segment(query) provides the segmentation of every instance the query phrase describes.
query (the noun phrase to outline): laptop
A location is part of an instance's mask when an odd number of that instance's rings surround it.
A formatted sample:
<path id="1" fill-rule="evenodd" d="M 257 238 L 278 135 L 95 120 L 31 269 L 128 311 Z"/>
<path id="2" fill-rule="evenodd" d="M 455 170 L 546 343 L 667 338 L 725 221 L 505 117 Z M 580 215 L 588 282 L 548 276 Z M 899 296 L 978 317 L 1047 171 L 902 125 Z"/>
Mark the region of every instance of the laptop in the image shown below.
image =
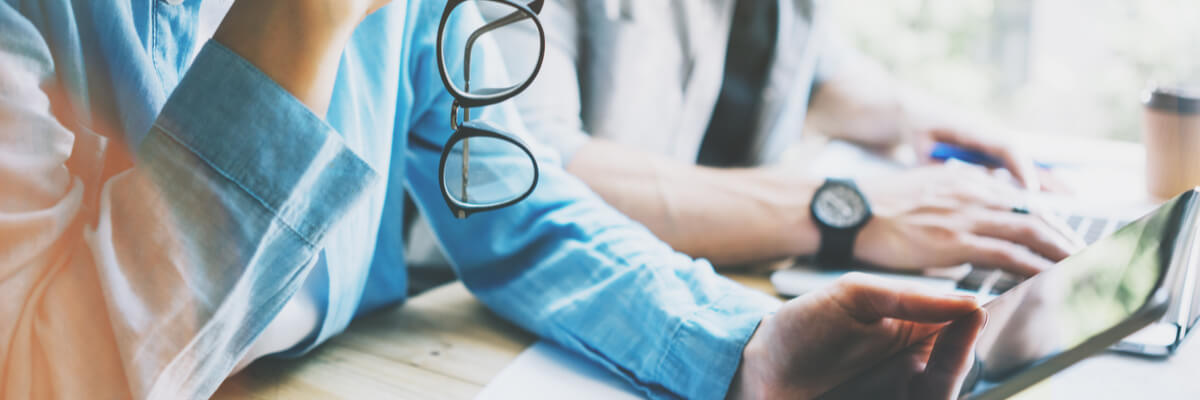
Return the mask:
<path id="1" fill-rule="evenodd" d="M 825 269 L 813 264 L 810 259 L 798 258 L 791 267 L 774 272 L 771 281 L 777 292 L 784 296 L 797 296 L 830 285 L 840 276 L 851 271 L 859 271 L 929 287 L 933 289 L 974 295 L 985 303 L 1020 283 L 1024 279 L 1002 271 L 965 265 L 955 268 L 933 270 L 911 274 L 879 270 L 867 265 L 853 266 L 847 269 Z M 1192 238 L 1191 244 L 1182 246 L 1189 256 L 1188 266 L 1172 269 L 1179 272 L 1165 283 L 1172 293 L 1167 312 L 1161 321 L 1150 325 L 1112 346 L 1111 350 L 1147 356 L 1165 357 L 1172 354 L 1200 318 L 1200 265 L 1200 250 L 1197 244 L 1200 239 Z M 1047 198 L 1055 217 L 1060 218 L 1089 245 L 1111 234 L 1151 209 L 1153 205 L 1136 207 L 1124 206 L 1110 208 L 1080 206 L 1072 198 Z M 814 172 L 826 176 L 834 174 L 858 178 L 905 168 L 902 164 L 890 160 L 847 143 L 837 141 L 829 143 L 813 165 L 825 165 L 824 171 Z"/>

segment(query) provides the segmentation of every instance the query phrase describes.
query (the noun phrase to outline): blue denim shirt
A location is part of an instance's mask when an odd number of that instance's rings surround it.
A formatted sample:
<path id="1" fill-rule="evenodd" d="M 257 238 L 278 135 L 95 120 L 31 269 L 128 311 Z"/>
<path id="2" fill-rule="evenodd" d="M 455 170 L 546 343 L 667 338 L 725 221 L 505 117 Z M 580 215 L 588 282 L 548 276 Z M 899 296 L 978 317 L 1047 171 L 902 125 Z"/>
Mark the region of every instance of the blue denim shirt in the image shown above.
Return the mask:
<path id="1" fill-rule="evenodd" d="M 407 283 L 402 251 L 405 192 L 416 199 L 466 286 L 496 313 L 535 333 L 590 358 L 655 397 L 721 398 L 738 366 L 742 347 L 763 315 L 778 306 L 777 300 L 741 287 L 715 274 L 707 262 L 676 253 L 645 229 L 610 207 L 560 167 L 554 155 L 540 150 L 541 182 L 530 198 L 505 209 L 455 220 L 444 204 L 436 181 L 440 147 L 449 135 L 449 98 L 436 73 L 434 40 L 443 3 L 415 0 L 394 4 L 367 18 L 357 29 L 342 58 L 328 116 L 321 118 L 243 59 L 213 41 L 197 50 L 197 0 L 8 0 L 0 3 L 0 239 L 0 341 L 0 397 L 206 397 L 229 373 L 235 362 L 314 270 L 322 318 L 311 347 L 338 333 L 358 314 L 404 300 Z M 511 105 L 499 105 L 477 112 L 477 117 L 521 135 L 525 130 Z M 487 44 L 479 63 L 500 66 L 495 44 Z"/>

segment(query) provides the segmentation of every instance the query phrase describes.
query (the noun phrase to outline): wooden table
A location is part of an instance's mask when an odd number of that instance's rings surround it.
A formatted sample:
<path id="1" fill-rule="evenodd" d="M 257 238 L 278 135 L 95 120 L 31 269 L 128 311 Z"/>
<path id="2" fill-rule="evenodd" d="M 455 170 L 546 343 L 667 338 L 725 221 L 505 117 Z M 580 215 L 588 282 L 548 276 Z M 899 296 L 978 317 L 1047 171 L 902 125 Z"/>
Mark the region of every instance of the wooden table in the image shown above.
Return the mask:
<path id="1" fill-rule="evenodd" d="M 414 399 L 471 398 L 505 366 L 537 338 L 494 315 L 472 296 L 461 283 L 455 282 L 416 296 L 406 303 L 357 320 L 344 332 L 301 358 L 290 360 L 260 360 L 225 382 L 214 397 L 236 399 L 308 399 L 345 398 L 349 399 L 408 398 Z"/>
<path id="2" fill-rule="evenodd" d="M 468 399 L 473 397 L 524 349 L 537 340 L 532 335 L 492 314 L 458 282 L 419 295 L 405 304 L 355 321 L 348 330 L 305 356 L 294 360 L 261 360 L 226 382 L 214 396 L 219 399 L 401 398 L 422 399 Z M 1084 398 L 1143 398 L 1155 392 L 1158 398 L 1195 398 L 1200 396 L 1200 382 L 1193 377 L 1200 368 L 1200 345 L 1188 342 L 1175 357 L 1164 361 L 1109 354 L 1096 356 L 1065 371 L 1020 396 L 1029 399 Z M 766 273 L 727 273 L 731 278 L 752 288 L 773 293 Z"/>

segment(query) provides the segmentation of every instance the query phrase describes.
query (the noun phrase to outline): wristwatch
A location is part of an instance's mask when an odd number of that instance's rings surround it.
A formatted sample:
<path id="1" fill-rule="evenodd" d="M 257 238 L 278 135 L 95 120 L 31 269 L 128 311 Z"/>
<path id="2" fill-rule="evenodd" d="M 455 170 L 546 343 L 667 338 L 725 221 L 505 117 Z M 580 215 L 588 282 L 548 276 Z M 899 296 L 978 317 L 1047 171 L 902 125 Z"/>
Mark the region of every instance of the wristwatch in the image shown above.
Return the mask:
<path id="1" fill-rule="evenodd" d="M 819 249 L 815 257 L 816 264 L 823 267 L 839 268 L 847 266 L 853 259 L 854 242 L 859 232 L 866 224 L 872 216 L 869 205 L 865 197 L 858 189 L 853 180 L 830 178 L 818 189 L 813 196 L 810 207 L 811 214 L 821 234 Z"/>

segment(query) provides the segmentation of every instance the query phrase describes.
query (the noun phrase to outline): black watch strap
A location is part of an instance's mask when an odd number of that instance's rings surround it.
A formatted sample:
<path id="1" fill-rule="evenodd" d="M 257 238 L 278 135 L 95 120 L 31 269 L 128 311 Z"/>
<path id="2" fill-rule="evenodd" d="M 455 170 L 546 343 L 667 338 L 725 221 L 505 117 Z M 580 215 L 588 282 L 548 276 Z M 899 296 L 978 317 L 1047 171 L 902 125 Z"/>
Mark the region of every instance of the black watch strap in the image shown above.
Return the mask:
<path id="1" fill-rule="evenodd" d="M 844 230 L 829 228 L 823 228 L 821 234 L 821 241 L 815 260 L 819 266 L 826 268 L 841 268 L 849 266 L 853 259 L 853 250 L 858 230 Z"/>

